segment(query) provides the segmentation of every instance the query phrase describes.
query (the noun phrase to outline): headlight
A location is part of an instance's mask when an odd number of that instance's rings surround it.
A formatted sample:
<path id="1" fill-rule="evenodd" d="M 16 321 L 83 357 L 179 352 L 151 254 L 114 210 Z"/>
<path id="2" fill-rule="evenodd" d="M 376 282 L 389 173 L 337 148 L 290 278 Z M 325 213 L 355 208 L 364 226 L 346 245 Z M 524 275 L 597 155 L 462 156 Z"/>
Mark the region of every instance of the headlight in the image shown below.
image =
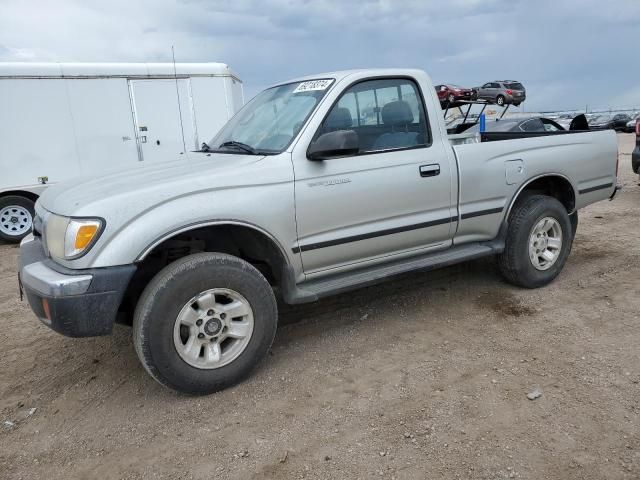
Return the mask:
<path id="1" fill-rule="evenodd" d="M 51 214 L 47 219 L 45 229 L 45 238 L 47 247 L 51 256 L 61 259 L 73 259 L 78 257 L 90 249 L 97 239 L 101 232 L 104 226 L 102 220 L 97 218 L 77 219 Z"/>

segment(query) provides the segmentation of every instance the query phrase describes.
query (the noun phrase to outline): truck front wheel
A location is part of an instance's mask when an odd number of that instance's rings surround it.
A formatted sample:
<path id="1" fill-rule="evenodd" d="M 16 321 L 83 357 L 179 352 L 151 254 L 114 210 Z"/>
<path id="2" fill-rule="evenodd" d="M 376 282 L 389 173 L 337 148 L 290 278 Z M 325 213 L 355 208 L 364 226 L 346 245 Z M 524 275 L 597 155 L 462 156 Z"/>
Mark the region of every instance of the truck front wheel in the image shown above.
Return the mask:
<path id="1" fill-rule="evenodd" d="M 18 242 L 32 231 L 34 211 L 34 202 L 30 199 L 22 196 L 14 195 L 10 195 L 0 198 L 0 238 L 10 242 Z"/>
<path id="2" fill-rule="evenodd" d="M 267 353 L 273 341 L 277 326 L 277 308 L 272 288 L 262 274 L 250 264 L 234 256 L 217 253 L 200 253 L 185 257 L 167 266 L 154 277 L 142 294 L 135 311 L 133 325 L 134 345 L 140 361 L 153 378 L 168 387 L 187 394 L 207 394 L 226 388 L 245 378 Z"/>
<path id="3" fill-rule="evenodd" d="M 548 284 L 560 273 L 570 253 L 575 232 L 572 222 L 565 208 L 557 199 L 543 195 L 533 195 L 523 199 L 514 206 L 510 215 L 504 253 L 499 256 L 499 266 L 502 274 L 510 283 L 527 288 L 537 288 Z"/>

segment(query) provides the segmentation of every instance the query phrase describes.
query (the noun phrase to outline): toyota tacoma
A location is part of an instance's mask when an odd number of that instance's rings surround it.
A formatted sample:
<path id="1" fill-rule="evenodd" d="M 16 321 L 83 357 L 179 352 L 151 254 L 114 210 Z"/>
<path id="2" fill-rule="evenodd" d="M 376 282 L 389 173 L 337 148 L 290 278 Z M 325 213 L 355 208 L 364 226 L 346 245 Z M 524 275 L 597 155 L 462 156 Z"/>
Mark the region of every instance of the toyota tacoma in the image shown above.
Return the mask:
<path id="1" fill-rule="evenodd" d="M 311 76 L 275 85 L 250 100 L 201 150 L 152 167 L 62 183 L 48 188 L 36 203 L 33 231 L 21 244 L 19 282 L 36 317 L 55 331 L 73 338 L 111 334 L 115 322 L 131 323 L 135 349 L 143 367 L 161 384 L 185 393 L 206 394 L 228 387 L 246 377 L 270 349 L 278 325 L 277 297 L 290 304 L 307 302 L 385 280 L 408 271 L 428 270 L 494 254 L 506 282 L 525 288 L 545 287 L 560 273 L 570 254 L 580 208 L 612 196 L 616 189 L 617 143 L 614 131 L 488 132 L 448 136 L 438 97 L 428 75 L 421 70 L 379 69 L 346 71 Z"/>

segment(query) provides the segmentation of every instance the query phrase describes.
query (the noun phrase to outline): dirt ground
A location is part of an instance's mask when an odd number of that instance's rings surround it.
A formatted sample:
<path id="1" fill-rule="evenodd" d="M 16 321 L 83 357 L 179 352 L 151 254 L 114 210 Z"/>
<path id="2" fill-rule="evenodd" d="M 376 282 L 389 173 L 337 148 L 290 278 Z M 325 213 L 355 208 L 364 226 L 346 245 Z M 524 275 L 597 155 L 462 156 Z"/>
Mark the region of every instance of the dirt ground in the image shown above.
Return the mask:
<path id="1" fill-rule="evenodd" d="M 243 479 L 277 478 L 342 479 L 388 478 L 405 479 L 640 479 L 640 188 L 630 168 L 633 135 L 620 135 L 620 175 L 625 188 L 613 202 L 604 201 L 581 211 L 580 226 L 568 264 L 554 284 L 534 291 L 510 287 L 500 277 L 491 259 L 432 272 L 407 275 L 393 282 L 301 307 L 287 308 L 270 357 L 247 382 L 218 394 L 197 398 L 179 395 L 156 384 L 140 366 L 133 348 L 130 328 L 118 326 L 113 336 L 81 340 L 62 337 L 39 323 L 17 294 L 16 265 L 18 248 L 0 244 L 0 479 L 150 478 Z M 543 395 L 533 402 L 525 395 L 538 386 Z"/>

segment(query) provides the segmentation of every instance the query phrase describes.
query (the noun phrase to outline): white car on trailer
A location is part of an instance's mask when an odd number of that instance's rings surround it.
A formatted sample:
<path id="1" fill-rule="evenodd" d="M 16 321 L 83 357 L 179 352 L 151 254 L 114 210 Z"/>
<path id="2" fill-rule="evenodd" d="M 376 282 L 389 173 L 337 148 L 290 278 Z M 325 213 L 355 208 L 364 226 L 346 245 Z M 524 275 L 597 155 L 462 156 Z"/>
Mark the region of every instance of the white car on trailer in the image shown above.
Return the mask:
<path id="1" fill-rule="evenodd" d="M 0 63 L 0 131 L 2 135 L 0 152 L 0 239 L 17 242 L 31 231 L 34 203 L 48 185 L 72 178 L 134 168 L 166 161 L 177 162 L 186 151 L 195 150 L 219 130 L 244 103 L 242 81 L 227 65 L 219 63 L 45 63 Z"/>

